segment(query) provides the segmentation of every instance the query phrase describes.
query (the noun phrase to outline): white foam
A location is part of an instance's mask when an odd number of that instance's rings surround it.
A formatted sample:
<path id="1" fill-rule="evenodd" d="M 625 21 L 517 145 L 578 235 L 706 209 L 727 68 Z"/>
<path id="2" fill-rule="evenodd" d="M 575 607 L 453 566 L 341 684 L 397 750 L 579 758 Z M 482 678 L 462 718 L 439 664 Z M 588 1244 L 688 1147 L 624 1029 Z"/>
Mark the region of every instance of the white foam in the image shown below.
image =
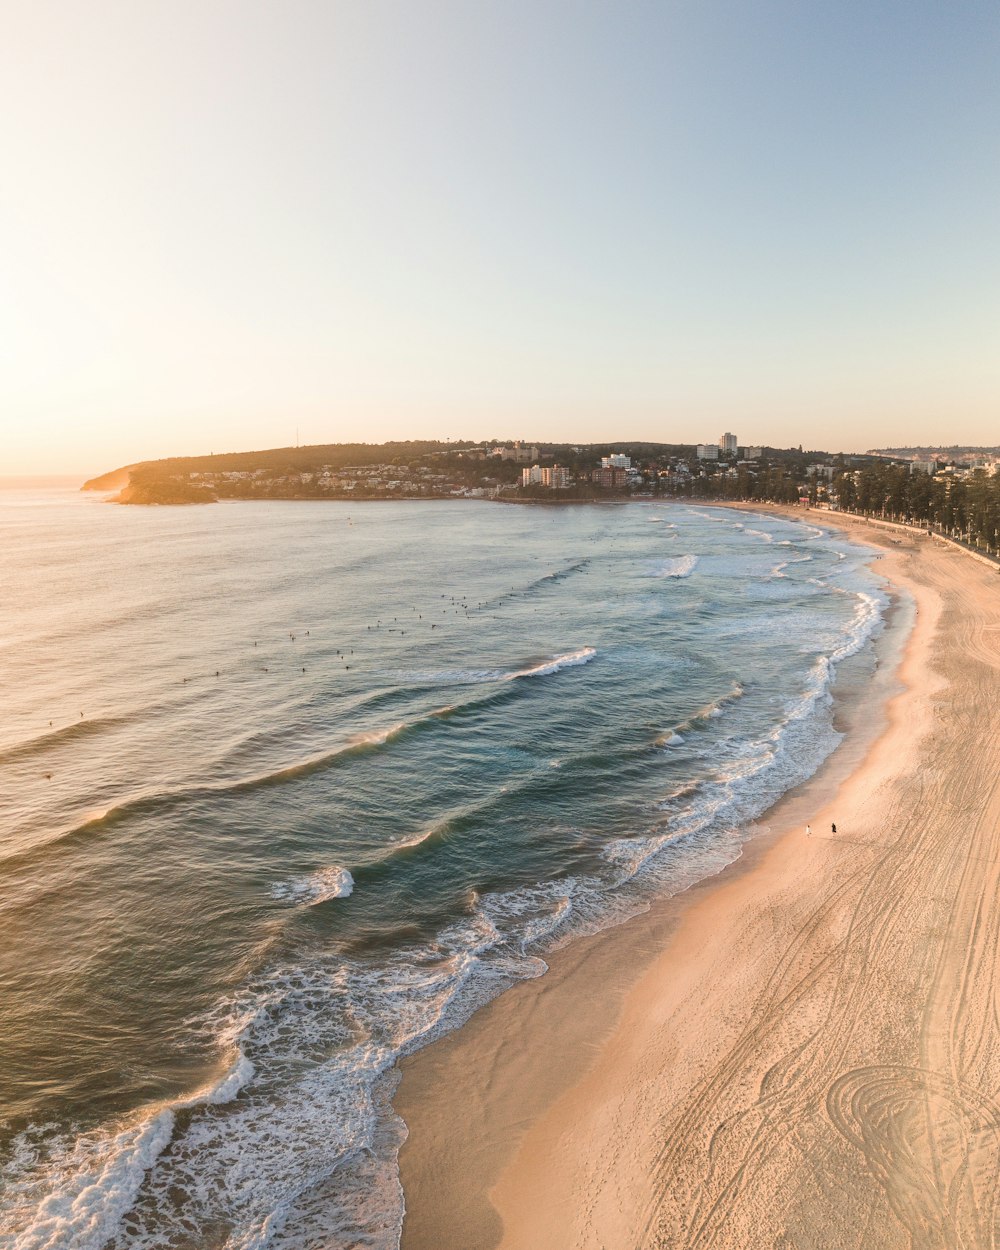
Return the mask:
<path id="1" fill-rule="evenodd" d="M 432 825 L 410 835 L 392 844 L 390 848 L 390 853 L 413 848 L 420 845 L 435 835 L 440 829 L 440 825 Z"/>
<path id="2" fill-rule="evenodd" d="M 17 1250 L 98 1250 L 111 1242 L 116 1250 L 152 1250 L 178 1244 L 205 1244 L 213 1229 L 228 1227 L 226 1250 L 314 1245 L 356 1245 L 388 1250 L 396 1245 L 403 1204 L 394 1160 L 406 1130 L 389 1106 L 395 1060 L 467 1019 L 473 1011 L 515 981 L 543 974 L 547 964 L 532 950 L 557 932 L 572 916 L 575 878 L 468 898 L 469 913 L 444 928 L 433 941 L 391 954 L 381 966 L 332 954 L 303 965 L 277 965 L 249 981 L 231 1001 L 221 1005 L 204 1024 L 220 1044 L 237 1048 L 238 1061 L 217 1086 L 105 1141 L 78 1141 L 57 1170 L 40 1159 L 22 1158 L 26 1197 L 47 1194 L 35 1217 L 28 1202 L 20 1205 Z M 174 1115 L 181 1105 L 190 1111 L 182 1123 Z"/>
<path id="3" fill-rule="evenodd" d="M 655 566 L 652 575 L 657 578 L 688 578 L 699 563 L 699 556 L 692 554 L 688 554 L 681 557 L 677 557 L 658 562 Z"/>
<path id="4" fill-rule="evenodd" d="M 505 676 L 508 680 L 549 675 L 559 671 L 564 668 L 585 664 L 595 658 L 597 652 L 594 647 L 588 646 L 575 651 L 564 654 L 529 668 L 510 673 Z"/>
<path id="5" fill-rule="evenodd" d="M 197 1093 L 189 1099 L 177 1105 L 191 1107 L 202 1101 L 207 1105 L 221 1105 L 232 1101 L 237 1095 L 251 1080 L 255 1072 L 254 1065 L 244 1054 L 240 1053 L 232 1068 L 212 1087 L 204 1092 Z"/>
<path id="6" fill-rule="evenodd" d="M 573 909 L 572 895 L 577 883 L 573 877 L 564 880 L 503 892 L 488 894 L 481 901 L 482 911 L 499 932 L 514 936 L 521 952 L 527 955 L 529 947 L 549 936 L 568 918 Z"/>
<path id="7" fill-rule="evenodd" d="M 783 571 L 788 567 L 793 564 L 811 561 L 813 557 L 807 554 L 799 557 L 790 557 L 786 560 L 780 562 L 773 567 L 771 571 L 771 577 L 787 579 L 788 575 Z"/>
<path id="8" fill-rule="evenodd" d="M 745 692 L 744 687 L 738 682 L 734 681 L 729 690 L 724 694 L 704 705 L 691 719 L 695 721 L 701 719 L 714 719 L 722 716 L 727 708 L 742 698 Z"/>
<path id="9" fill-rule="evenodd" d="M 51 1125 L 27 1130 L 13 1141 L 9 1161 L 0 1175 L 0 1185 L 5 1201 L 0 1216 L 0 1244 L 10 1245 L 13 1250 L 100 1250 L 120 1235 L 122 1220 L 135 1205 L 146 1179 L 174 1138 L 178 1112 L 201 1108 L 216 1108 L 233 1101 L 254 1076 L 254 1064 L 238 1049 L 234 1063 L 217 1081 L 167 1105 L 153 1106 L 143 1120 L 83 1134 L 71 1140 L 50 1134 Z M 219 1042 L 231 1050 L 231 1040 L 222 1035 Z"/>
<path id="10" fill-rule="evenodd" d="M 391 955 L 382 967 L 330 955 L 305 966 L 277 967 L 247 986 L 217 1023 L 258 1063 L 257 1093 L 222 1115 L 207 1107 L 198 1113 L 173 1145 L 170 1157 L 148 1182 L 146 1204 L 129 1218 L 145 1225 L 138 1246 L 167 1244 L 165 1221 L 172 1219 L 169 1195 L 179 1186 L 188 1197 L 183 1218 L 196 1228 L 209 1227 L 221 1210 L 233 1228 L 227 1248 L 285 1246 L 284 1227 L 295 1225 L 292 1245 L 327 1244 L 391 1247 L 402 1215 L 402 1197 L 395 1176 L 395 1154 L 406 1133 L 386 1101 L 394 1081 L 388 1074 L 398 1058 L 462 1022 L 480 1005 L 517 979 L 540 975 L 547 966 L 526 948 L 551 932 L 571 907 L 564 885 L 483 896 L 472 902 L 472 914 L 447 926 L 431 943 Z"/>
<path id="11" fill-rule="evenodd" d="M 739 682 L 733 682 L 729 691 L 706 704 L 696 711 L 687 719 L 660 733 L 654 740 L 655 746 L 669 746 L 680 745 L 685 742 L 684 734 L 695 731 L 699 722 L 721 717 L 726 707 L 744 696 L 744 688 Z"/>
<path id="12" fill-rule="evenodd" d="M 19 1230 L 12 1244 L 19 1250 L 99 1250 L 117 1231 L 122 1218 L 132 1206 L 146 1174 L 170 1141 L 174 1124 L 174 1113 L 164 1109 L 143 1123 L 126 1128 L 109 1140 L 90 1137 L 80 1138 L 66 1155 L 58 1161 L 50 1189 L 28 1225 Z"/>
<path id="13" fill-rule="evenodd" d="M 649 880 L 675 890 L 687 871 L 679 847 L 697 845 L 699 852 L 695 859 L 703 869 L 712 862 L 720 868 L 739 854 L 739 841 L 749 835 L 752 823 L 787 790 L 812 775 L 841 739 L 829 720 L 832 684 L 839 663 L 858 652 L 880 628 L 885 597 L 869 590 L 830 586 L 825 588 L 855 599 L 853 615 L 840 640 L 829 653 L 817 657 L 807 675 L 802 694 L 785 705 L 782 718 L 763 739 L 730 738 L 715 744 L 719 756 L 714 779 L 703 779 L 696 787 L 680 786 L 663 801 L 662 808 L 667 815 L 667 827 L 635 838 L 615 840 L 604 849 L 604 857 L 628 880 Z M 718 702 L 713 710 L 720 711 L 723 703 L 744 693 L 737 685 L 728 697 Z M 734 841 L 718 842 L 719 835 L 737 834 Z"/>
<path id="14" fill-rule="evenodd" d="M 273 883 L 270 889 L 271 896 L 278 900 L 296 903 L 307 902 L 311 905 L 337 898 L 347 897 L 353 892 L 354 882 L 352 875 L 348 869 L 338 866 L 328 866 L 309 874 L 286 881 Z"/>

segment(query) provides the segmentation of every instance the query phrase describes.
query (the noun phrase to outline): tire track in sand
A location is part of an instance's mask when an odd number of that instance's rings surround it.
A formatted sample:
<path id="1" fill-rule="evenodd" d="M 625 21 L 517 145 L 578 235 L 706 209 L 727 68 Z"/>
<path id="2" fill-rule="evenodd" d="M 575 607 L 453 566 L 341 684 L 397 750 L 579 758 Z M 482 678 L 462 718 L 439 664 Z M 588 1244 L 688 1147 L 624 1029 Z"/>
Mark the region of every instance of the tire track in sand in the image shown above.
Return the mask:
<path id="1" fill-rule="evenodd" d="M 921 552 L 911 563 L 913 576 L 943 599 L 937 637 L 946 640 L 936 663 L 946 682 L 932 732 L 922 743 L 916 769 L 887 784 L 874 802 L 887 813 L 860 844 L 839 843 L 827 888 L 787 934 L 744 1027 L 724 1053 L 714 1056 L 694 1088 L 664 1112 L 657 1128 L 660 1145 L 653 1158 L 653 1195 L 634 1245 L 641 1247 L 823 1248 L 912 1247 L 934 1250 L 997 1247 L 1000 1182 L 1000 1021 L 996 993 L 1000 929 L 1000 791 L 990 766 L 1000 735 L 1000 597 L 987 573 Z M 900 831 L 887 845 L 880 842 L 879 828 Z"/>

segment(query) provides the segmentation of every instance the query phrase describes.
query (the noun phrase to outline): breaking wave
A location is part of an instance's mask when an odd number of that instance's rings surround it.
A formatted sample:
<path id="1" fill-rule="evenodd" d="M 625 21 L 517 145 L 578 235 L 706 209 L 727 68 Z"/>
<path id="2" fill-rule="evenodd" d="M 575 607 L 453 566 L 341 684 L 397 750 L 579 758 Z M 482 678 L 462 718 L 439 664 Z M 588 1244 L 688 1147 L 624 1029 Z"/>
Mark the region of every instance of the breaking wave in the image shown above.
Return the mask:
<path id="1" fill-rule="evenodd" d="M 597 653 L 596 648 L 588 646 L 556 657 L 538 664 L 506 675 L 507 680 L 551 675 L 565 668 L 586 664 L 596 657 Z"/>
<path id="2" fill-rule="evenodd" d="M 688 578 L 699 563 L 699 556 L 691 553 L 683 556 L 657 562 L 651 576 L 657 578 Z"/>
<path id="3" fill-rule="evenodd" d="M 350 871 L 342 867 L 334 866 L 320 869 L 310 874 L 285 881 L 273 883 L 270 889 L 270 896 L 280 901 L 315 904 L 338 898 L 348 897 L 353 891 L 354 880 Z"/>

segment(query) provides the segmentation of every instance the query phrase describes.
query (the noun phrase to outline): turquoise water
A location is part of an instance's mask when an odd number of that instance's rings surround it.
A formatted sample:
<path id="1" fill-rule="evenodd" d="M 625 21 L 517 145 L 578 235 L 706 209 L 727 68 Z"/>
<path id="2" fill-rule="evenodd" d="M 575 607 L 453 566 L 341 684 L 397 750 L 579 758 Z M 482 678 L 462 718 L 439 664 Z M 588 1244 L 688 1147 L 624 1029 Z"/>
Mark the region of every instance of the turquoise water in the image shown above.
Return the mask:
<path id="1" fill-rule="evenodd" d="M 732 862 L 755 820 L 784 790 L 809 776 L 836 745 L 829 689 L 838 662 L 869 647 L 887 602 L 861 550 L 811 524 L 720 509 L 653 504 L 533 508 L 460 501 L 416 504 L 244 503 L 197 509 L 123 509 L 67 492 L 0 492 L 4 712 L 0 735 L 0 1024 L 6 1052 L 0 1070 L 0 1229 L 17 1248 L 396 1246 L 402 1207 L 394 1156 L 404 1130 L 391 1108 L 395 1058 L 459 1024 L 479 1005 L 518 980 L 543 974 L 550 947 L 616 922 Z"/>

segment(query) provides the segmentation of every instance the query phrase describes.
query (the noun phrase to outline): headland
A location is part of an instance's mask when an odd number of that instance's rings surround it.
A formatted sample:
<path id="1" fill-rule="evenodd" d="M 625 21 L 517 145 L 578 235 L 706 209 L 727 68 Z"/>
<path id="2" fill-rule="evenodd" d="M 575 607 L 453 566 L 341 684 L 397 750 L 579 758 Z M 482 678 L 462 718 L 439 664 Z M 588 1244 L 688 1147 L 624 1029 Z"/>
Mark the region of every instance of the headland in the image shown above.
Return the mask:
<path id="1" fill-rule="evenodd" d="M 835 456 L 823 452 L 759 447 L 706 461 L 697 445 L 627 441 L 580 445 L 489 440 L 478 444 L 417 440 L 379 444 L 330 444 L 169 458 L 126 465 L 85 482 L 83 490 L 116 492 L 111 502 L 150 505 L 210 503 L 226 500 L 281 500 L 340 501 L 474 498 L 517 502 L 568 503 L 688 496 L 797 502 L 803 493 L 815 495 L 823 473 L 843 475 L 876 467 L 881 462 L 872 455 Z"/>

